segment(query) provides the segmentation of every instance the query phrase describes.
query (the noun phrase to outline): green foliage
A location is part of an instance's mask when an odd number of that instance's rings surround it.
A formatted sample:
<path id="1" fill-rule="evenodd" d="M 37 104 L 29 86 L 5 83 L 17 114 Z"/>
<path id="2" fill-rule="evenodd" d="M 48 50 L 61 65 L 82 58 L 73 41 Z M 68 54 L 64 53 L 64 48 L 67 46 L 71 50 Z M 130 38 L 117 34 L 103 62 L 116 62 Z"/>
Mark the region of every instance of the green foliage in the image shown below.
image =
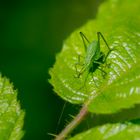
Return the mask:
<path id="1" fill-rule="evenodd" d="M 24 113 L 21 109 L 19 103 L 18 101 L 17 103 L 17 91 L 13 89 L 13 85 L 10 83 L 8 79 L 4 77 L 3 79 L 1 75 L 0 76 L 0 140 L 20 140 L 24 134 L 22 130 L 21 130 L 23 126 Z"/>
<path id="2" fill-rule="evenodd" d="M 54 66 L 50 71 L 51 77 L 50 81 L 54 87 L 55 92 L 64 99 L 72 103 L 79 104 L 88 104 L 88 108 L 90 112 L 101 113 L 112 113 L 118 111 L 123 108 L 129 108 L 140 102 L 140 82 L 139 84 L 140 76 L 139 71 L 140 67 L 139 63 L 140 61 L 139 57 L 140 51 L 140 27 L 139 29 L 140 21 L 140 11 L 139 9 L 140 1 L 136 0 L 135 1 L 127 0 L 122 1 L 120 0 L 109 0 L 101 6 L 96 20 L 92 20 L 82 27 L 74 32 L 64 43 L 62 51 L 57 55 L 56 62 Z M 75 68 L 75 64 L 78 60 L 77 57 L 79 54 L 84 57 L 85 55 L 84 46 L 79 34 L 80 31 L 82 31 L 90 41 L 97 40 L 97 32 L 99 31 L 103 34 L 107 41 L 110 47 L 115 50 L 108 56 L 106 63 L 110 64 L 110 68 L 106 67 L 104 69 L 107 73 L 106 77 L 104 78 L 101 71 L 97 69 L 94 73 L 88 76 L 86 84 L 84 86 L 84 81 L 88 73 L 82 74 L 80 78 L 75 78 L 74 76 L 76 72 Z M 106 47 L 103 41 L 101 41 L 101 51 L 106 53 Z"/>
<path id="3" fill-rule="evenodd" d="M 88 107 L 88 111 L 99 114 L 109 114 L 113 113 L 126 109 L 131 108 L 140 103 L 140 71 L 139 73 L 140 65 L 140 27 L 139 29 L 140 21 L 140 12 L 139 8 L 140 2 L 139 0 L 107 0 L 100 8 L 96 19 L 88 22 L 88 23 L 71 34 L 67 40 L 64 43 L 62 51 L 57 55 L 56 59 L 56 63 L 50 71 L 51 77 L 50 81 L 54 88 L 54 91 L 65 100 L 74 104 L 86 104 Z M 103 67 L 103 70 L 108 74 L 103 78 L 102 72 L 98 69 L 88 75 L 89 71 L 87 71 L 81 74 L 80 78 L 75 78 L 76 70 L 75 65 L 78 61 L 78 55 L 85 57 L 86 53 L 84 49 L 84 45 L 80 36 L 78 32 L 83 32 L 90 42 L 97 39 L 97 33 L 98 31 L 102 33 L 107 41 L 110 47 L 113 51 L 109 55 L 105 64 L 109 65 L 109 67 Z M 75 140 L 82 139 L 80 140 L 103 139 L 110 140 L 125 139 L 132 140 L 140 138 L 140 127 L 138 124 L 124 123 L 119 123 L 115 124 L 107 124 L 103 126 L 99 126 L 91 129 L 76 136 L 69 140 Z M 107 52 L 105 44 L 102 40 L 101 42 L 101 51 L 106 54 Z M 85 60 L 81 58 L 82 64 Z M 79 65 L 78 72 L 81 68 Z M 85 79 L 87 79 L 85 84 L 84 85 Z M 136 113 L 135 115 L 132 117 L 136 117 Z"/>
<path id="4" fill-rule="evenodd" d="M 130 1 L 132 0 L 107 0 L 100 8 L 96 19 L 88 22 L 88 23 L 71 34 L 67 40 L 65 40 L 62 51 L 57 55 L 56 59 L 56 63 L 50 71 L 51 77 L 50 81 L 53 86 L 56 93 L 65 100 L 74 104 L 87 104 L 89 112 L 107 114 L 115 113 L 123 109 L 132 108 L 136 104 L 140 104 L 140 75 L 139 71 L 140 67 L 139 62 L 140 64 L 140 27 L 139 29 L 140 21 L 140 12 L 139 8 L 140 2 L 139 0 Z M 86 53 L 84 49 L 84 45 L 80 36 L 78 32 L 83 32 L 90 42 L 97 39 L 97 32 L 100 31 L 104 36 L 111 49 L 114 49 L 109 55 L 105 63 L 110 65 L 107 67 L 103 67 L 103 70 L 108 74 L 103 78 L 102 72 L 98 69 L 92 73 L 88 75 L 89 71 L 84 72 L 79 78 L 75 78 L 76 70 L 75 65 L 78 61 L 78 55 L 85 57 Z M 130 140 L 135 139 L 140 137 L 140 125 L 128 123 L 124 124 L 119 123 L 117 124 L 108 124 L 91 129 L 78 135 L 71 139 L 72 140 L 82 139 L 86 140 L 95 139 L 114 139 L 126 139 Z M 101 51 L 106 54 L 107 52 L 105 44 L 102 40 L 101 42 Z M 81 58 L 81 63 L 85 60 Z M 78 72 L 81 68 L 79 65 Z M 84 85 L 85 79 L 87 79 L 85 84 Z"/>
<path id="5" fill-rule="evenodd" d="M 69 140 L 93 140 L 91 139 L 98 140 L 121 140 L 125 139 L 126 140 L 126 136 L 127 136 L 127 140 L 136 140 L 140 138 L 140 126 L 135 124 L 127 123 L 122 124 L 118 123 L 116 124 L 108 124 L 94 128 L 80 134 L 79 134 Z"/>

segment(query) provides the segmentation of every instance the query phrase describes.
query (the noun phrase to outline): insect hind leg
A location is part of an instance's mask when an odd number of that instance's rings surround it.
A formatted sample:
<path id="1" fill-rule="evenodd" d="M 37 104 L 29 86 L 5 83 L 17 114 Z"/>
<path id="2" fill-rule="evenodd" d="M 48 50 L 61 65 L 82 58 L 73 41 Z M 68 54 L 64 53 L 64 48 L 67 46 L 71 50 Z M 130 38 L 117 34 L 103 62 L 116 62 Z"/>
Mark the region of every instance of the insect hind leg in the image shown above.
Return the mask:
<path id="1" fill-rule="evenodd" d="M 108 44 L 106 40 L 102 34 L 101 32 L 97 32 L 98 42 L 100 46 L 100 36 L 102 38 L 106 45 L 109 51 L 111 51 L 111 49 Z"/>
<path id="2" fill-rule="evenodd" d="M 84 46 L 86 52 L 87 50 L 87 46 L 85 40 L 89 43 L 90 43 L 90 42 L 85 35 L 81 32 L 80 31 L 80 35 L 82 39 Z"/>
<path id="3" fill-rule="evenodd" d="M 111 49 L 108 44 L 106 40 L 101 32 L 97 32 L 98 42 L 100 46 L 100 36 L 102 38 L 106 45 L 108 49 L 108 51 L 105 57 L 104 58 L 103 62 L 105 63 L 107 58 L 109 55 L 114 49 Z"/>

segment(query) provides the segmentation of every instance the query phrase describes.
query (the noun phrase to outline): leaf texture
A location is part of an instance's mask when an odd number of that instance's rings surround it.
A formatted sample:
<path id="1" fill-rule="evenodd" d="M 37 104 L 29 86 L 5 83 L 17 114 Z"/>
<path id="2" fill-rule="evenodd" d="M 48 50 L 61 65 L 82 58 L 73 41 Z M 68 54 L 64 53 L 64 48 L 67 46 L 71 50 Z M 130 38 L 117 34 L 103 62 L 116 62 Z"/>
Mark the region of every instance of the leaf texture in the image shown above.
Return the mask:
<path id="1" fill-rule="evenodd" d="M 107 0 L 100 8 L 96 19 L 90 21 L 82 27 L 73 32 L 69 37 L 64 43 L 62 51 L 58 54 L 56 58 L 56 62 L 50 72 L 51 77 L 50 81 L 53 86 L 56 93 L 64 99 L 72 103 L 77 104 L 87 104 L 90 112 L 99 113 L 111 113 L 116 112 L 123 108 L 130 108 L 136 104 L 140 103 L 140 71 L 139 73 L 140 65 L 139 66 L 140 58 L 140 27 L 139 29 L 140 21 L 140 12 L 139 8 L 140 2 L 139 0 Z M 102 72 L 96 68 L 96 71 L 87 75 L 88 72 L 83 73 L 80 78 L 75 78 L 76 71 L 75 66 L 78 60 L 78 55 L 82 56 L 80 61 L 84 63 L 84 58 L 85 54 L 84 46 L 81 38 L 79 34 L 80 31 L 83 32 L 90 42 L 97 39 L 97 32 L 100 31 L 104 36 L 111 49 L 114 49 L 109 55 L 105 64 L 109 64 L 109 67 L 104 67 L 104 71 L 107 73 L 106 77 L 102 77 Z M 107 54 L 107 49 L 104 42 L 101 40 L 101 51 Z M 85 84 L 84 85 L 85 79 L 87 79 Z"/>
<path id="2" fill-rule="evenodd" d="M 22 137 L 24 133 L 22 130 L 23 124 L 24 115 L 25 113 L 21 110 L 19 102 L 17 100 L 17 91 L 13 89 L 13 85 L 10 83 L 8 79 L 4 77 L 4 79 L 0 74 L 0 140 L 20 140 Z"/>
<path id="3" fill-rule="evenodd" d="M 130 140 L 138 140 L 140 137 L 140 126 L 135 124 L 130 123 L 126 123 L 120 124 L 122 123 L 119 123 L 115 124 L 108 124 L 94 128 L 91 129 L 85 132 L 81 133 L 77 135 L 72 138 L 68 139 L 71 140 L 94 140 L 92 139 L 97 140 L 124 140 L 122 139 L 127 140 L 125 139 Z"/>

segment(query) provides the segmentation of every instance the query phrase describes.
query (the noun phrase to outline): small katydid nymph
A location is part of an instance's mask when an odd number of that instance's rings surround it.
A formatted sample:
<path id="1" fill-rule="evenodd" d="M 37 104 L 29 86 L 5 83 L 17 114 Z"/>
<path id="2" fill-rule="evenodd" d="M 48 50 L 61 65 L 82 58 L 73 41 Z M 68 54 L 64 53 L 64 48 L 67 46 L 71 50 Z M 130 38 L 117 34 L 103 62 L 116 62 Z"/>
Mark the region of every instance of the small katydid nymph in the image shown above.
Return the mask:
<path id="1" fill-rule="evenodd" d="M 86 71 L 88 71 L 88 73 L 92 72 L 92 73 L 97 69 L 98 69 L 105 75 L 106 73 L 100 66 L 105 63 L 108 56 L 112 50 L 107 43 L 107 42 L 101 32 L 97 32 L 97 39 L 99 40 L 94 40 L 90 43 L 88 39 L 86 37 L 81 31 L 80 34 L 80 35 L 83 41 L 85 50 L 86 53 L 82 63 L 80 61 L 81 56 L 79 54 L 78 57 L 78 61 L 75 65 L 76 73 L 76 77 L 78 78 Z M 100 46 L 100 38 L 102 38 L 105 43 L 106 47 L 107 45 L 108 51 L 106 55 L 102 52 L 101 53 Z M 77 67 L 78 65 L 82 67 L 81 68 L 79 72 L 77 69 Z M 89 45 L 87 46 L 85 41 L 87 41 Z"/>

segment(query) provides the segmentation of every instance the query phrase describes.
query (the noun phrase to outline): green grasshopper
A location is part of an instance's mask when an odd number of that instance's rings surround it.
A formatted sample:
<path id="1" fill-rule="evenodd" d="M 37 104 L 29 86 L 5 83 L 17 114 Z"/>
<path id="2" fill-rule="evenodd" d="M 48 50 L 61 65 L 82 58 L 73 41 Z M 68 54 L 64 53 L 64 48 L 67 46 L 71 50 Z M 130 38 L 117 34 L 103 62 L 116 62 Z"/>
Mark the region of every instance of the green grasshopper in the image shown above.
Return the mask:
<path id="1" fill-rule="evenodd" d="M 97 69 L 99 69 L 103 74 L 103 76 L 107 74 L 106 73 L 101 67 L 101 65 L 105 63 L 108 56 L 112 50 L 107 43 L 107 42 L 104 37 L 101 33 L 102 32 L 97 32 L 97 36 L 98 40 L 97 41 L 95 40 L 90 43 L 88 39 L 86 37 L 81 31 L 80 34 L 80 35 L 83 41 L 85 50 L 86 51 L 86 55 L 85 55 L 83 63 L 80 62 L 80 57 L 82 56 L 78 55 L 78 61 L 75 65 L 76 73 L 77 73 L 76 77 L 78 78 L 86 71 L 88 71 L 88 73 L 92 72 L 92 73 Z M 100 38 L 102 38 L 106 45 L 108 49 L 108 51 L 106 55 L 102 52 L 101 53 L 100 46 Z M 81 70 L 78 73 L 77 66 L 78 65 L 82 66 Z M 87 47 L 86 44 L 85 39 L 89 44 Z"/>

